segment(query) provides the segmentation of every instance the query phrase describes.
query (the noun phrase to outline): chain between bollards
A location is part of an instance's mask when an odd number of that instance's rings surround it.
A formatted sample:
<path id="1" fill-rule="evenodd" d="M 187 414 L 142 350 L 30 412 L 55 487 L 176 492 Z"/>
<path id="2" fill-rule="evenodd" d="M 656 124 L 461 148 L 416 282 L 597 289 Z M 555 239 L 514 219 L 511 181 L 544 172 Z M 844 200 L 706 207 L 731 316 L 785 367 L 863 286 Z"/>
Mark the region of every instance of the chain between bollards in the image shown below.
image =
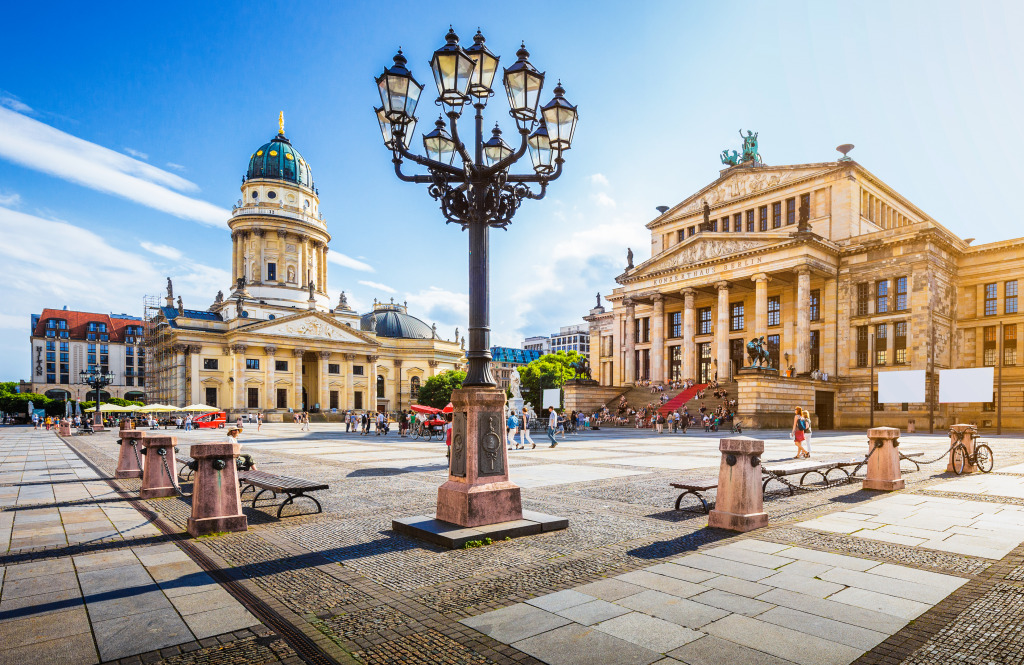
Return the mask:
<path id="1" fill-rule="evenodd" d="M 162 459 L 163 467 L 173 487 L 179 496 L 182 497 L 186 496 L 179 487 L 174 476 L 170 471 L 166 456 L 166 448 L 160 446 L 158 453 Z"/>

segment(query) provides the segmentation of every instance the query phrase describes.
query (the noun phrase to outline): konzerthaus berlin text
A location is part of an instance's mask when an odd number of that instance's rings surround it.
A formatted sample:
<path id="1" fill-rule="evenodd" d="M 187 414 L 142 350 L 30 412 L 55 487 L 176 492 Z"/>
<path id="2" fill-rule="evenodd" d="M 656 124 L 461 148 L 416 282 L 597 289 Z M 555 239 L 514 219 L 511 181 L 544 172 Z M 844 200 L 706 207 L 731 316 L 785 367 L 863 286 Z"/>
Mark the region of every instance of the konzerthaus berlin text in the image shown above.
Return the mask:
<path id="1" fill-rule="evenodd" d="M 865 428 L 870 417 L 872 359 L 875 372 L 897 369 L 929 370 L 929 404 L 875 404 L 875 424 L 905 427 L 910 419 L 922 430 L 932 414 L 937 429 L 961 420 L 994 427 L 1000 400 L 1003 427 L 1024 428 L 1024 370 L 1019 363 L 1018 338 L 1024 319 L 1018 312 L 1018 283 L 1024 276 L 1024 238 L 977 245 L 958 237 L 848 156 L 832 162 L 767 167 L 754 157 L 722 170 L 718 179 L 646 224 L 651 233 L 651 258 L 616 277 L 617 287 L 608 298 L 610 310 L 599 306 L 590 313 L 592 373 L 603 386 L 626 386 L 643 379 L 663 383 L 681 379 L 736 381 L 740 420 L 752 425 L 790 427 L 794 405 L 815 412 L 819 428 Z M 1002 392 L 990 403 L 941 405 L 931 383 L 932 369 L 995 366 Z M 746 343 L 763 336 L 776 372 L 747 372 Z"/>

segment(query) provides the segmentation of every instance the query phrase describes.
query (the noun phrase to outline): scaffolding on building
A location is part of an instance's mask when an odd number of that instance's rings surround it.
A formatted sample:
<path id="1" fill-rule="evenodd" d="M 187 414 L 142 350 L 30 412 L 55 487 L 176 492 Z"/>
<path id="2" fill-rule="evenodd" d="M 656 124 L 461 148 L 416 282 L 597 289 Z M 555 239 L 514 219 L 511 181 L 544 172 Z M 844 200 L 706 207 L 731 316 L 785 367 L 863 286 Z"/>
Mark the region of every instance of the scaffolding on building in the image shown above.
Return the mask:
<path id="1" fill-rule="evenodd" d="M 145 322 L 146 340 L 146 347 L 149 363 L 147 382 L 152 402 L 163 404 L 173 404 L 183 392 L 184 386 L 179 384 L 183 379 L 174 367 L 175 357 L 173 350 L 173 336 L 171 327 L 163 317 L 161 296 L 148 295 L 143 297 L 143 318 Z"/>

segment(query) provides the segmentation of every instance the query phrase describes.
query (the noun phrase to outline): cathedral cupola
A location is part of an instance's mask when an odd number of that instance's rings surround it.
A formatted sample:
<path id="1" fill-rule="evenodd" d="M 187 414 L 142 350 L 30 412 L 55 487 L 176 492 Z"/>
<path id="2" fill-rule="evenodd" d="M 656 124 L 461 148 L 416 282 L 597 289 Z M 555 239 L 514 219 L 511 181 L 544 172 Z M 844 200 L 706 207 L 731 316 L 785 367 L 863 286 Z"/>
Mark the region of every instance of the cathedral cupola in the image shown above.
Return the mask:
<path id="1" fill-rule="evenodd" d="M 279 117 L 279 132 L 271 141 L 261 146 L 251 156 L 245 180 L 258 179 L 276 179 L 296 184 L 315 191 L 314 183 L 309 165 L 292 145 L 284 133 L 283 111 Z"/>

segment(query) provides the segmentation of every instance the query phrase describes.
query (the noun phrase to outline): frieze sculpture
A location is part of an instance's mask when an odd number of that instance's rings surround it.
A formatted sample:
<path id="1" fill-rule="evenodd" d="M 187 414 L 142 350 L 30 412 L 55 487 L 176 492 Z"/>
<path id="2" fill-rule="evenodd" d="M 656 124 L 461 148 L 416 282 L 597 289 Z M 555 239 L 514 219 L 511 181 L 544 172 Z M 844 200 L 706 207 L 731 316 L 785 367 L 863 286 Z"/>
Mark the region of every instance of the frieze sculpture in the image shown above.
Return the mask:
<path id="1" fill-rule="evenodd" d="M 693 264 L 724 257 L 764 246 L 764 242 L 752 240 L 744 241 L 734 241 L 704 240 L 685 249 L 658 268 L 667 268 L 675 266 L 687 267 Z"/>
<path id="2" fill-rule="evenodd" d="M 759 336 L 751 339 L 746 345 L 748 355 L 750 359 L 750 364 L 747 369 L 775 369 L 771 367 L 770 355 L 766 345 L 764 336 Z"/>

